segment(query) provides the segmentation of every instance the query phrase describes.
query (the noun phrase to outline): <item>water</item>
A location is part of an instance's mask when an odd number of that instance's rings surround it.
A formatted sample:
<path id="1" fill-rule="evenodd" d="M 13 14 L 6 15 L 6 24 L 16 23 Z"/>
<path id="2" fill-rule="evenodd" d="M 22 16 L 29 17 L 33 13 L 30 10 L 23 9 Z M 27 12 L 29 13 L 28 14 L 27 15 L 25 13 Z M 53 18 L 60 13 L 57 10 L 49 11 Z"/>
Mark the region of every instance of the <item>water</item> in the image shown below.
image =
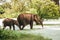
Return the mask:
<path id="1" fill-rule="evenodd" d="M 20 31 L 20 32 L 32 34 L 39 35 L 41 35 L 45 37 L 51 38 L 53 40 L 60 40 L 60 27 L 58 27 L 58 28 L 54 26 L 55 27 L 46 26 L 45 25 L 43 30 L 40 26 L 34 26 L 33 30 L 31 30 L 27 28 L 26 29 L 27 25 L 23 31 Z M 57 26 L 57 25 L 56 24 L 56 26 Z"/>

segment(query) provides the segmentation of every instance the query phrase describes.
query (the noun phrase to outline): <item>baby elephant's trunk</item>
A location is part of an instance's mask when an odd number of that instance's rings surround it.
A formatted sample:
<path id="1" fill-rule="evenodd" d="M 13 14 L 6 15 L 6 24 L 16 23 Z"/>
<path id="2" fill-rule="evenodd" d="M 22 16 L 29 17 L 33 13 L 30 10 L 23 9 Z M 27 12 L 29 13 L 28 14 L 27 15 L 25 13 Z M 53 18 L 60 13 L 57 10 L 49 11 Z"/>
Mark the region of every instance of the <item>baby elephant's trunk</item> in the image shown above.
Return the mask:
<path id="1" fill-rule="evenodd" d="M 14 24 L 18 26 L 19 26 L 19 24 L 17 20 L 14 20 Z"/>

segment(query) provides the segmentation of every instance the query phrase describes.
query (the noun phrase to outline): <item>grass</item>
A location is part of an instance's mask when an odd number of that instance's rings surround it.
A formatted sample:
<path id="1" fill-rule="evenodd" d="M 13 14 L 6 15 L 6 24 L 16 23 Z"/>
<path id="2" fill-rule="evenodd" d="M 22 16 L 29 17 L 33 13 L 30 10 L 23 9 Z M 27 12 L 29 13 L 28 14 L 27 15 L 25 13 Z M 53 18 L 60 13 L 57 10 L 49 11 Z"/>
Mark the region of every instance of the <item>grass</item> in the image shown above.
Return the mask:
<path id="1" fill-rule="evenodd" d="M 7 30 L 0 30 L 0 40 L 51 40 L 53 39 L 45 38 L 44 37 L 39 35 L 39 36 L 31 34 L 22 33 L 19 31 Z"/>

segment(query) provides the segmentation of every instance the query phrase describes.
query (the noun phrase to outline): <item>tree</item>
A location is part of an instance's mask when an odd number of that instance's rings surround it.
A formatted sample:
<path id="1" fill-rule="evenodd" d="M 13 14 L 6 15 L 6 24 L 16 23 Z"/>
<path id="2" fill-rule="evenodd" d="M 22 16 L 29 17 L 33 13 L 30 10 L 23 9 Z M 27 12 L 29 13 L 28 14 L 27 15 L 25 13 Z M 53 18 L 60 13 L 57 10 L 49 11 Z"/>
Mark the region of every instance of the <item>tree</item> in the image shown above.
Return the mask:
<path id="1" fill-rule="evenodd" d="M 33 6 L 32 7 L 36 9 L 37 9 L 37 15 L 38 13 L 40 17 L 45 18 L 58 18 L 59 16 L 59 9 L 58 5 L 55 5 L 55 2 L 50 1 L 52 0 L 37 0 L 35 1 L 33 0 L 32 4 Z"/>
<path id="2" fill-rule="evenodd" d="M 13 17 L 17 17 L 19 11 L 20 12 L 26 12 L 26 11 L 34 14 L 38 14 L 41 18 L 48 18 L 46 19 L 53 18 L 59 18 L 60 14 L 59 13 L 59 9 L 58 5 L 56 5 L 54 1 L 48 0 L 12 0 L 10 1 L 12 2 L 3 4 L 3 7 L 7 16 L 8 15 L 10 16 L 11 15 L 11 18 L 13 14 Z M 19 14 L 20 14 L 20 13 L 19 12 Z M 9 15 L 9 14 L 10 14 L 10 15 Z"/>

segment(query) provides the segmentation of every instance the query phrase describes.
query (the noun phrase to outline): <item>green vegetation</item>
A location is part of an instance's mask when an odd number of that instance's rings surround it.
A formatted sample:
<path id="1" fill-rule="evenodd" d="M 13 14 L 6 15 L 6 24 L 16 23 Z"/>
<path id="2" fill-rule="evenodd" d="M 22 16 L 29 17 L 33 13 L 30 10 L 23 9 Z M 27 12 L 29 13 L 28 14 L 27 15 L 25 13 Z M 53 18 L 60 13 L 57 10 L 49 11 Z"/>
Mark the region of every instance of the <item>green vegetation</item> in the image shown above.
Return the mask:
<path id="1" fill-rule="evenodd" d="M 59 14 L 60 12 L 60 4 L 59 6 Z"/>
<path id="2" fill-rule="evenodd" d="M 40 17 L 48 19 L 52 19 L 53 17 L 53 19 L 58 18 L 60 17 L 59 10 L 59 9 L 58 5 L 54 4 L 56 3 L 50 0 L 23 0 L 25 1 L 19 0 L 13 0 L 9 3 L 6 3 L 2 5 L 1 6 L 5 12 L 4 14 L 0 15 L 0 18 L 8 18 L 6 17 L 11 18 L 17 17 L 20 13 L 27 12 L 35 14 L 38 14 Z"/>
<path id="3" fill-rule="evenodd" d="M 6 30 L 0 30 L 0 40 L 53 40 L 51 39 L 45 38 L 39 35 L 39 36 L 31 34 L 20 33 L 19 31 Z"/>

